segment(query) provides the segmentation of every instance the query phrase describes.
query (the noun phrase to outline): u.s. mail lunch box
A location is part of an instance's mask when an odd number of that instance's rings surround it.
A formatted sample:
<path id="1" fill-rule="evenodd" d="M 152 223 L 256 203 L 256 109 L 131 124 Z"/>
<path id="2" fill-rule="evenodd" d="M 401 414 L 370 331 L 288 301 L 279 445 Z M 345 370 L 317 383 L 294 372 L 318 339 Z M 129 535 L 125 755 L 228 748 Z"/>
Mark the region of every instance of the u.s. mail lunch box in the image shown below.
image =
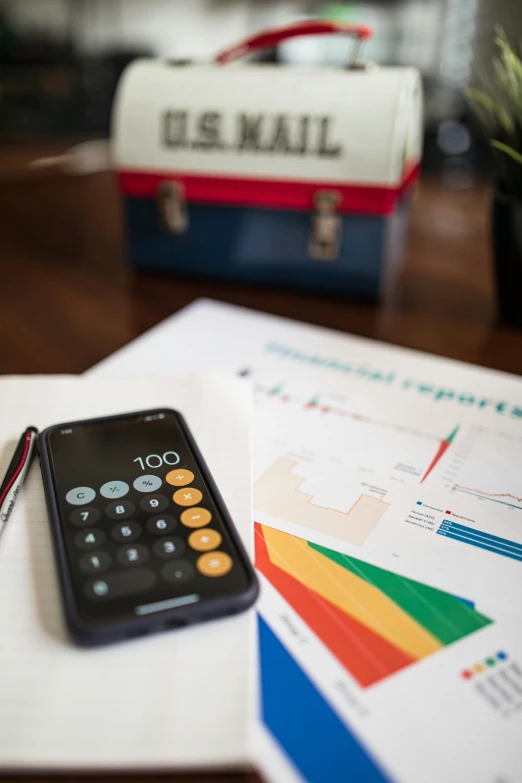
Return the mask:
<path id="1" fill-rule="evenodd" d="M 352 67 L 343 69 L 231 62 L 246 54 L 299 35 L 341 33 L 355 36 L 359 43 L 371 34 L 367 28 L 316 21 L 263 32 L 222 53 L 210 64 L 180 64 L 144 59 L 131 64 L 122 77 L 115 103 L 113 126 L 113 156 L 125 205 L 130 263 L 137 268 L 207 276 L 244 282 L 287 286 L 370 297 L 377 296 L 402 257 L 410 190 L 418 175 L 422 142 L 422 91 L 418 72 L 411 68 Z"/>

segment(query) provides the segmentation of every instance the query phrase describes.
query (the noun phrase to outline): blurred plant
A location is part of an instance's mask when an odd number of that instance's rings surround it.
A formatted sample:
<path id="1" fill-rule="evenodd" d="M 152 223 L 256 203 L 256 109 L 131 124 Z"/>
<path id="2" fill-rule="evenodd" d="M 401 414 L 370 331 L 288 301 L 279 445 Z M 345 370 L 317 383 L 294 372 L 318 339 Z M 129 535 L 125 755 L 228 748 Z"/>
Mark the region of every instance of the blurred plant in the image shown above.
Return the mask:
<path id="1" fill-rule="evenodd" d="M 499 188 L 505 194 L 522 200 L 522 59 L 509 42 L 503 28 L 497 26 L 495 41 L 501 54 L 492 60 L 496 80 L 482 79 L 483 86 L 490 89 L 467 88 L 466 92 L 468 100 L 490 140 L 494 155 L 497 171 Z M 522 55 L 522 42 L 519 50 Z"/>

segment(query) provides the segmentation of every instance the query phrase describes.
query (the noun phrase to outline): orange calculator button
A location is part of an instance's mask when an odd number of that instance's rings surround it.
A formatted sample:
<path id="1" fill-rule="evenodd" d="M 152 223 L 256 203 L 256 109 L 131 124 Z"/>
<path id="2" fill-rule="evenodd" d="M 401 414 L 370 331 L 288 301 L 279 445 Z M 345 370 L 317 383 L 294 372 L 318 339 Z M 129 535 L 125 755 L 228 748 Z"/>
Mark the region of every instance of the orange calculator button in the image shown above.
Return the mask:
<path id="1" fill-rule="evenodd" d="M 182 513 L 180 518 L 183 525 L 192 528 L 200 528 L 206 526 L 211 521 L 212 517 L 211 513 L 204 508 L 196 507 L 185 511 Z"/>
<path id="2" fill-rule="evenodd" d="M 194 479 L 194 474 L 189 470 L 181 469 L 183 470 L 173 470 L 168 473 L 166 477 L 166 481 L 172 486 L 183 487 L 191 483 Z"/>
<path id="3" fill-rule="evenodd" d="M 197 489 L 188 487 L 186 488 L 179 489 L 174 493 L 173 498 L 174 502 L 182 506 L 193 506 L 199 503 L 202 499 L 202 493 Z"/>
<path id="4" fill-rule="evenodd" d="M 225 575 L 231 570 L 233 563 L 232 558 L 226 553 L 218 551 L 209 552 L 200 556 L 197 561 L 197 568 L 203 575 L 211 577 L 219 577 Z"/>
<path id="5" fill-rule="evenodd" d="M 221 544 L 222 538 L 219 532 L 210 528 L 206 528 L 204 529 L 196 530 L 188 537 L 188 542 L 191 547 L 197 551 L 205 552 L 216 549 Z"/>

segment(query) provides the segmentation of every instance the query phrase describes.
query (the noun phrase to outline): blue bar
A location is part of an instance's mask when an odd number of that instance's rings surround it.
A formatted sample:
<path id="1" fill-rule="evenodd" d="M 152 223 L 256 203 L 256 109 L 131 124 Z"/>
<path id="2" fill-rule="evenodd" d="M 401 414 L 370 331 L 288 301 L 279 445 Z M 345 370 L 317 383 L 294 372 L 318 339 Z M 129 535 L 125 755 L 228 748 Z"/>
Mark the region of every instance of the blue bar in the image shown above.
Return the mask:
<path id="1" fill-rule="evenodd" d="M 449 525 L 456 531 L 460 531 L 477 536 L 477 535 L 490 541 L 516 549 L 522 552 L 522 545 L 507 539 L 502 538 L 476 529 L 461 525 L 450 520 L 445 519 L 440 526 Z"/>
<path id="2" fill-rule="evenodd" d="M 280 642 L 263 619 L 259 617 L 259 636 L 261 667 L 262 710 L 264 722 L 280 746 L 308 783 L 344 783 L 348 781 L 370 783 L 390 783 L 390 779 L 380 768 L 356 737 L 339 718 L 286 649 Z"/>
<path id="3" fill-rule="evenodd" d="M 503 549 L 494 548 L 486 543 L 481 543 L 479 540 L 468 537 L 462 537 L 462 535 L 456 535 L 449 531 L 441 531 L 440 527 L 436 534 L 445 536 L 451 539 L 472 545 L 502 556 L 508 557 L 522 562 L 522 553 L 516 553 Z"/>

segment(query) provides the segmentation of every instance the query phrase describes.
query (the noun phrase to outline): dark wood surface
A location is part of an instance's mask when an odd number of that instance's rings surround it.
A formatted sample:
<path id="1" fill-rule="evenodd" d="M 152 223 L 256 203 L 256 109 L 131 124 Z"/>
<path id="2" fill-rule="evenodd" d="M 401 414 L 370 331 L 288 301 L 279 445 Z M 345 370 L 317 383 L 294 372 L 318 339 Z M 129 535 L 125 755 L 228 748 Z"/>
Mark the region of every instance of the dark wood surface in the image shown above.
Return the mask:
<path id="1" fill-rule="evenodd" d="M 120 204 L 112 177 L 106 173 L 83 177 L 65 177 L 52 168 L 35 170 L 26 167 L 35 151 L 0 150 L 0 373 L 80 373 L 197 297 L 205 296 L 297 319 L 510 372 L 522 374 L 522 333 L 496 323 L 489 239 L 489 187 L 487 182 L 469 189 L 451 189 L 436 178 L 424 177 L 413 207 L 407 258 L 400 276 L 379 305 L 273 290 L 135 273 L 126 268 Z M 253 781 L 255 776 L 177 776 L 172 780 L 205 783 L 222 780 Z"/>
<path id="2" fill-rule="evenodd" d="M 126 268 L 120 204 L 112 178 L 108 173 L 82 177 L 67 177 L 42 171 L 15 177 L 12 165 L 2 179 L 2 160 L 0 153 L 0 373 L 81 372 L 197 297 L 207 296 L 382 340 L 515 373 L 522 373 L 522 332 L 498 325 L 495 318 L 489 239 L 489 191 L 487 183 L 465 190 L 450 189 L 434 178 L 423 179 L 413 210 L 407 258 L 401 274 L 380 305 L 303 294 L 131 272 Z M 17 156 L 21 167 L 24 156 Z"/>

